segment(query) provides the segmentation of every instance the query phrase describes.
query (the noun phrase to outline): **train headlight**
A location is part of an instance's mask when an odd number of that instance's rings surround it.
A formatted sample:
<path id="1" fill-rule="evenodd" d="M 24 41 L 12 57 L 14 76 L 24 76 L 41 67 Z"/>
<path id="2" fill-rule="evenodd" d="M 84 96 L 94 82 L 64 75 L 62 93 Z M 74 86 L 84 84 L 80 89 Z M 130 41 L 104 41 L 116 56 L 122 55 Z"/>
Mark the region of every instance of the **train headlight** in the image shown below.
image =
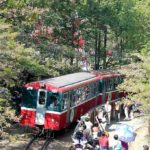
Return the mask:
<path id="1" fill-rule="evenodd" d="M 40 85 L 40 86 L 43 90 L 46 86 L 44 82 L 41 82 Z"/>
<path id="2" fill-rule="evenodd" d="M 33 87 L 27 87 L 27 90 L 33 90 Z"/>
<path id="3" fill-rule="evenodd" d="M 50 120 L 53 122 L 56 120 L 52 119 Z"/>

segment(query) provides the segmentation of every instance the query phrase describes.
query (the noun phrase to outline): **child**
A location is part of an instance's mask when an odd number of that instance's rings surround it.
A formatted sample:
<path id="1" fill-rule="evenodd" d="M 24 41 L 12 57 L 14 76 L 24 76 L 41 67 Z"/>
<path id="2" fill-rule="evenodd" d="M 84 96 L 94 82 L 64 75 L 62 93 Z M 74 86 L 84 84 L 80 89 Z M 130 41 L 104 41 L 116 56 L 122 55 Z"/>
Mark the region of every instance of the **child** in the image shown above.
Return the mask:
<path id="1" fill-rule="evenodd" d="M 118 135 L 114 135 L 114 138 L 115 142 L 113 148 L 113 150 L 122 150 L 122 145 L 120 140 L 119 142 Z"/>

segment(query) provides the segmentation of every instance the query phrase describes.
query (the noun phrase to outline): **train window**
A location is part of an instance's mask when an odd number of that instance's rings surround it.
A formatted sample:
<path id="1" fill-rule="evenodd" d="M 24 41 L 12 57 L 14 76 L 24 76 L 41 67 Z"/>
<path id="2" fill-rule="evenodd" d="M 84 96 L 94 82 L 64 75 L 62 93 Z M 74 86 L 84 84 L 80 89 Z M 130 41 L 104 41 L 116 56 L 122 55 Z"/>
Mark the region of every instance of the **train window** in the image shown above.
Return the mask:
<path id="1" fill-rule="evenodd" d="M 85 93 L 86 93 L 85 97 L 87 100 L 90 96 L 90 86 L 89 85 L 85 87 Z"/>
<path id="2" fill-rule="evenodd" d="M 41 105 L 45 105 L 46 97 L 46 92 L 44 91 L 39 91 L 39 104 Z"/>
<path id="3" fill-rule="evenodd" d="M 118 84 L 121 84 L 123 82 L 123 78 L 124 77 L 120 76 L 118 78 Z"/>
<path id="4" fill-rule="evenodd" d="M 91 89 L 90 92 L 91 90 L 90 97 L 92 97 L 96 94 L 94 94 L 95 83 L 92 83 L 90 86 Z"/>
<path id="5" fill-rule="evenodd" d="M 107 86 L 106 90 L 107 92 L 111 90 L 110 89 L 109 79 L 106 79 L 106 86 Z"/>
<path id="6" fill-rule="evenodd" d="M 84 88 L 79 88 L 77 89 L 72 91 L 71 94 L 71 106 L 75 106 L 81 103 L 85 98 L 85 94 L 84 90 L 85 92 Z"/>
<path id="7" fill-rule="evenodd" d="M 90 92 L 91 90 L 90 95 L 91 99 L 94 95 L 94 84 L 93 82 L 90 86 Z"/>
<path id="8" fill-rule="evenodd" d="M 103 91 L 103 86 L 104 88 L 103 84 L 103 80 L 100 80 L 99 89 L 100 93 L 104 92 Z"/>
<path id="9" fill-rule="evenodd" d="M 51 95 L 50 98 L 50 107 L 53 108 L 57 107 L 57 105 L 58 101 L 56 96 L 55 95 Z"/>
<path id="10" fill-rule="evenodd" d="M 106 92 L 107 90 L 107 80 L 105 78 L 103 81 L 103 92 Z"/>
<path id="11" fill-rule="evenodd" d="M 96 83 L 92 83 L 91 85 L 90 83 L 90 97 L 91 99 L 94 95 L 95 97 L 96 91 L 97 87 L 96 89 Z"/>
<path id="12" fill-rule="evenodd" d="M 114 89 L 114 83 L 113 78 L 110 78 L 109 81 L 109 91 L 115 90 Z"/>
<path id="13" fill-rule="evenodd" d="M 36 108 L 38 91 L 36 90 L 28 90 L 25 88 L 23 88 L 22 94 L 23 92 L 22 96 L 23 95 L 22 97 L 22 101 L 21 105 L 25 107 L 27 107 Z"/>
<path id="14" fill-rule="evenodd" d="M 114 78 L 114 86 L 115 90 L 118 84 L 118 80 L 117 79 L 119 78 L 115 77 L 117 78 Z"/>
<path id="15" fill-rule="evenodd" d="M 96 82 L 96 92 L 95 90 L 96 94 L 96 96 L 99 92 L 99 82 Z"/>
<path id="16" fill-rule="evenodd" d="M 86 96 L 85 87 L 82 87 L 81 90 L 81 100 L 84 101 Z"/>
<path id="17" fill-rule="evenodd" d="M 76 106 L 77 105 L 81 102 L 81 93 L 80 89 L 76 89 L 75 92 L 74 99 L 76 100 L 74 101 Z"/>
<path id="18" fill-rule="evenodd" d="M 110 79 L 109 78 L 105 80 L 107 81 L 106 85 L 107 83 L 107 91 L 106 89 L 107 92 L 111 90 L 110 87 Z"/>
<path id="19" fill-rule="evenodd" d="M 69 104 L 69 93 L 67 92 L 68 93 L 64 93 L 63 103 L 62 108 L 63 110 L 68 108 Z"/>
<path id="20" fill-rule="evenodd" d="M 76 95 L 76 91 L 74 89 L 71 93 L 71 106 L 74 106 L 76 102 L 76 98 L 77 100 Z"/>
<path id="21" fill-rule="evenodd" d="M 79 104 L 82 100 L 82 88 L 79 88 L 78 91 L 77 95 L 78 93 L 78 98 Z"/>
<path id="22" fill-rule="evenodd" d="M 114 81 L 114 86 L 115 90 L 118 85 L 119 83 L 120 85 L 123 81 L 123 77 L 121 76 L 119 76 L 115 78 Z"/>

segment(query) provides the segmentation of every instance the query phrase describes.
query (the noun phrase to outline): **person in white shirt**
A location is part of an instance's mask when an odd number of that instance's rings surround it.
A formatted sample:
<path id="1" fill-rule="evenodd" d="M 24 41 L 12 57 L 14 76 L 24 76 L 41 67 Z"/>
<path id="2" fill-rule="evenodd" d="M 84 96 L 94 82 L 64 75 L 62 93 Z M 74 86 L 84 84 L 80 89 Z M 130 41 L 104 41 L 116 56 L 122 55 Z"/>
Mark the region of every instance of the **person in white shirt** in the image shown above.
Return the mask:
<path id="1" fill-rule="evenodd" d="M 92 126 L 93 126 L 92 122 L 91 122 L 89 117 L 86 117 L 84 122 L 86 127 L 85 131 L 86 129 L 86 133 L 87 131 L 91 136 L 92 132 Z"/>
<path id="2" fill-rule="evenodd" d="M 105 105 L 105 112 L 107 113 L 108 117 L 108 124 L 110 124 L 111 118 L 111 113 L 112 107 L 109 103 L 109 101 L 107 101 Z"/>
<path id="3" fill-rule="evenodd" d="M 129 120 L 129 108 L 127 103 L 125 103 L 123 107 L 124 108 L 125 120 Z"/>
<path id="4" fill-rule="evenodd" d="M 114 141 L 113 150 L 122 150 L 122 146 L 121 142 L 118 138 L 118 135 L 116 133 L 114 136 Z"/>
<path id="5" fill-rule="evenodd" d="M 97 116 L 95 118 L 98 124 L 100 129 L 103 131 L 107 130 L 106 129 L 106 126 L 107 122 L 106 118 L 105 118 L 103 110 L 100 109 Z"/>

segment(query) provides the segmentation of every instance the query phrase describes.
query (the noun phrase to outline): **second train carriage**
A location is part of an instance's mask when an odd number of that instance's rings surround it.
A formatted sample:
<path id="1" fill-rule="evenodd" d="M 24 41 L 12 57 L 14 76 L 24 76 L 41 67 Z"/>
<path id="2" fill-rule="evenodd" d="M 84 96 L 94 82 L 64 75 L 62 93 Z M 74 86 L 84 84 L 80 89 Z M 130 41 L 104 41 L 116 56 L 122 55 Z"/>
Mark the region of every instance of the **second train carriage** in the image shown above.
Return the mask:
<path id="1" fill-rule="evenodd" d="M 45 129 L 58 130 L 65 128 L 69 125 L 74 121 L 78 120 L 79 118 L 90 110 L 105 103 L 108 99 L 108 101 L 116 100 L 124 96 L 124 93 L 116 90 L 117 85 L 122 82 L 123 76 L 115 72 L 109 71 L 97 71 L 92 73 L 86 72 L 82 72 L 70 74 L 62 76 L 34 82 L 27 84 L 24 87 L 23 93 L 23 97 L 21 109 L 21 116 L 20 125 L 33 127 L 40 126 Z"/>

